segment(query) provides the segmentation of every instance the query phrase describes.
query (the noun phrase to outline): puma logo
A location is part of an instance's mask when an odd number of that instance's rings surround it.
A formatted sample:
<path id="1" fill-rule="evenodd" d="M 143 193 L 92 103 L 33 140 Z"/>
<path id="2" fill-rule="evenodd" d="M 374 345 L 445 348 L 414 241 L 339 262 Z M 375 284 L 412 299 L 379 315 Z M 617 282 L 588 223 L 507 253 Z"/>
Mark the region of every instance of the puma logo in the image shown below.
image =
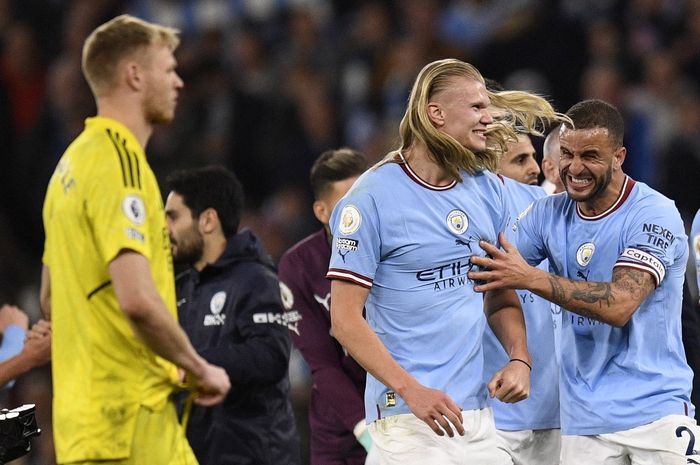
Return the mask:
<path id="1" fill-rule="evenodd" d="M 466 242 L 461 239 L 455 239 L 455 244 L 458 245 L 466 246 L 468 248 L 469 252 L 469 253 L 473 253 L 472 247 L 471 246 L 471 242 L 473 242 L 477 240 L 478 239 L 471 236 L 469 238 Z"/>
<path id="2" fill-rule="evenodd" d="M 350 251 L 350 249 L 346 249 L 344 253 L 343 252 L 341 249 L 338 249 L 338 253 L 341 257 L 343 261 L 344 264 L 345 262 L 345 257 Z"/>
<path id="3" fill-rule="evenodd" d="M 315 294 L 313 296 L 316 301 L 320 304 L 328 311 L 329 311 L 330 305 L 330 299 L 331 295 L 332 294 L 328 293 L 325 298 L 322 297 Z"/>

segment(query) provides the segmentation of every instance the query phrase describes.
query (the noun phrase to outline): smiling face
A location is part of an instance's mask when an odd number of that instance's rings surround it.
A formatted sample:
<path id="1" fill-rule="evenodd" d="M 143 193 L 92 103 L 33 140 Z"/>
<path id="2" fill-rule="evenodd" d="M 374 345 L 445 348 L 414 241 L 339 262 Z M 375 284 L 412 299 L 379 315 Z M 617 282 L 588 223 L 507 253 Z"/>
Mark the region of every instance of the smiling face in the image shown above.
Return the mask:
<path id="1" fill-rule="evenodd" d="M 465 77 L 454 77 L 449 88 L 436 94 L 431 100 L 431 118 L 439 130 L 451 136 L 466 148 L 474 152 L 483 152 L 486 148 L 486 140 L 485 131 L 488 124 L 492 123 L 493 119 L 487 109 L 490 103 L 484 84 L 477 80 Z"/>
<path id="2" fill-rule="evenodd" d="M 595 127 L 588 129 L 572 130 L 568 128 L 561 129 L 560 138 L 561 153 L 560 164 L 560 177 L 569 196 L 575 201 L 597 206 L 596 210 L 600 210 L 612 204 L 618 196 L 622 175 L 621 166 L 625 156 L 625 147 L 614 147 L 606 128 Z"/>
<path id="3" fill-rule="evenodd" d="M 540 170 L 536 160 L 536 153 L 528 135 L 518 135 L 517 143 L 508 144 L 508 151 L 502 155 L 499 164 L 499 173 L 506 177 L 513 179 L 521 183 L 533 185 L 538 185 L 538 177 Z"/>

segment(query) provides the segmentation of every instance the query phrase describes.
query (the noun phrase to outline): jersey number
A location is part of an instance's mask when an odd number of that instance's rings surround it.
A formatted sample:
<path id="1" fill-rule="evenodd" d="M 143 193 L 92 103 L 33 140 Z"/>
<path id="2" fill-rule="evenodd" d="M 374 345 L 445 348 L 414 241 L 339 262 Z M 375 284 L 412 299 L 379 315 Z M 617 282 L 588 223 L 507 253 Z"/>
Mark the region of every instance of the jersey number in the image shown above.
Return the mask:
<path id="1" fill-rule="evenodd" d="M 686 450 L 685 455 L 695 455 L 694 447 L 695 441 L 695 437 L 692 431 L 688 427 L 684 426 L 679 426 L 675 432 L 676 436 L 680 438 L 684 432 L 687 432 L 689 437 L 688 445 Z"/>

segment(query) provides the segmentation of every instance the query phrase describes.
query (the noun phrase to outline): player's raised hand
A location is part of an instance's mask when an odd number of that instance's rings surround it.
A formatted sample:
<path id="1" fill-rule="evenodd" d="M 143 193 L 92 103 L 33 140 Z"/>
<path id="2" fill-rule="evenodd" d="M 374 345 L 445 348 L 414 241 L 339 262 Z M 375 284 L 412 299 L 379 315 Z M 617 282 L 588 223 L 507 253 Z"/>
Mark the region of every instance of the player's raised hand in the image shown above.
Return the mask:
<path id="1" fill-rule="evenodd" d="M 525 288 L 528 281 L 531 277 L 533 268 L 524 260 L 514 245 L 507 241 L 502 231 L 499 235 L 499 241 L 503 250 L 485 241 L 480 241 L 479 245 L 490 257 L 471 256 L 470 261 L 484 271 L 472 271 L 468 273 L 468 277 L 473 280 L 486 282 L 474 286 L 475 292 L 484 292 L 496 289 L 518 289 Z"/>
<path id="2" fill-rule="evenodd" d="M 464 435 L 464 431 L 462 415 L 460 407 L 446 394 L 436 389 L 428 388 L 417 383 L 414 384 L 401 395 L 413 413 L 415 415 L 423 421 L 437 434 L 443 437 L 446 432 L 449 437 L 454 437 L 455 431 L 460 435 Z"/>

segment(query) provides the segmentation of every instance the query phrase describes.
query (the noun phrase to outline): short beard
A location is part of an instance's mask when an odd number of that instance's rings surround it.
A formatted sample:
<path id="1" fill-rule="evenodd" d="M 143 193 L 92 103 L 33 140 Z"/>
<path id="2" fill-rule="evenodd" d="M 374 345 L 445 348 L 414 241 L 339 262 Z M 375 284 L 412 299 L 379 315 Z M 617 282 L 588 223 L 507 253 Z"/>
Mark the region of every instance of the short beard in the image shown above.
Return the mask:
<path id="1" fill-rule="evenodd" d="M 594 201 L 603 194 L 611 182 L 613 173 L 612 164 L 610 164 L 609 169 L 603 176 L 600 183 L 598 183 L 596 178 L 596 185 L 594 190 L 585 198 L 576 200 L 578 202 L 589 202 Z M 568 182 L 566 179 L 566 173 L 560 172 L 560 179 L 562 180 L 562 184 L 564 188 L 564 192 L 568 193 Z"/>
<path id="2" fill-rule="evenodd" d="M 602 196 L 609 185 L 612 179 L 612 164 L 609 169 L 603 176 L 600 183 L 597 183 L 596 187 L 587 198 L 582 201 L 589 202 L 593 201 Z"/>
<path id="3" fill-rule="evenodd" d="M 200 260 L 203 254 L 203 248 L 204 246 L 202 237 L 197 232 L 191 236 L 192 240 L 179 241 L 176 246 L 176 251 L 173 255 L 173 259 L 176 264 L 180 264 L 191 265 Z"/>

